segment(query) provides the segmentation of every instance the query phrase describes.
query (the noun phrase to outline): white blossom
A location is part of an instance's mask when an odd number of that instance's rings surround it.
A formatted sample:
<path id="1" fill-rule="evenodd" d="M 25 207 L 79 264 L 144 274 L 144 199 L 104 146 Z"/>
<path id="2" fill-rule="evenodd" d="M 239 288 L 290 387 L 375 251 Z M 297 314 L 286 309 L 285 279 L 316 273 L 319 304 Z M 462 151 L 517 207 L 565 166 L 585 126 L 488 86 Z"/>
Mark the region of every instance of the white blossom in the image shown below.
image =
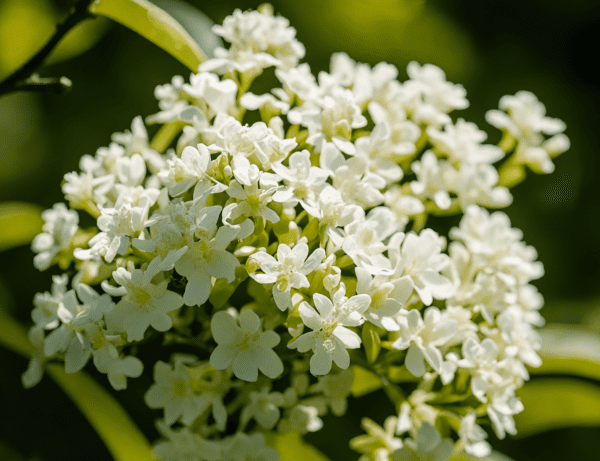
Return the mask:
<path id="1" fill-rule="evenodd" d="M 218 370 L 222 370 L 231 366 L 236 377 L 243 380 L 253 382 L 257 380 L 259 370 L 273 380 L 283 372 L 283 363 L 276 353 L 272 350 L 280 341 L 279 335 L 272 330 L 261 331 L 260 319 L 256 313 L 247 309 L 240 314 L 238 321 L 227 311 L 221 311 L 213 315 L 211 322 L 211 331 L 218 345 L 211 355 L 210 364 Z"/>
<path id="2" fill-rule="evenodd" d="M 333 302 L 329 298 L 317 293 L 313 295 L 313 300 L 317 310 L 305 301 L 301 303 L 299 310 L 303 323 L 314 331 L 303 334 L 287 345 L 289 348 L 298 349 L 299 352 L 305 352 L 312 349 L 314 353 L 310 360 L 311 372 L 315 376 L 329 373 L 333 361 L 342 369 L 348 368 L 350 360 L 347 348 L 353 349 L 360 347 L 361 340 L 358 335 L 345 327 L 361 325 L 362 321 L 361 313 L 367 309 L 371 301 L 368 295 L 357 295 L 348 299 L 345 295 L 345 287 L 343 286 L 333 294 Z"/>
<path id="3" fill-rule="evenodd" d="M 267 253 L 262 251 L 252 254 L 251 258 L 259 264 L 263 274 L 254 273 L 250 274 L 257 282 L 265 284 L 273 283 L 273 297 L 280 310 L 292 309 L 291 288 L 309 288 L 310 284 L 306 276 L 315 270 L 321 263 L 325 256 L 325 251 L 319 247 L 308 256 L 309 248 L 307 244 L 301 241 L 291 249 L 288 245 L 282 243 L 278 245 L 277 254 L 277 259 Z"/>
<path id="4" fill-rule="evenodd" d="M 61 269 L 66 269 L 71 258 L 66 255 L 64 259 L 60 253 L 70 248 L 74 236 L 78 229 L 79 217 L 76 211 L 70 210 L 62 203 L 57 203 L 50 209 L 42 212 L 42 218 L 44 222 L 41 233 L 34 238 L 31 245 L 32 251 L 38 253 L 34 258 L 34 266 L 39 270 L 43 271 L 50 267 L 53 263 L 58 262 Z"/>

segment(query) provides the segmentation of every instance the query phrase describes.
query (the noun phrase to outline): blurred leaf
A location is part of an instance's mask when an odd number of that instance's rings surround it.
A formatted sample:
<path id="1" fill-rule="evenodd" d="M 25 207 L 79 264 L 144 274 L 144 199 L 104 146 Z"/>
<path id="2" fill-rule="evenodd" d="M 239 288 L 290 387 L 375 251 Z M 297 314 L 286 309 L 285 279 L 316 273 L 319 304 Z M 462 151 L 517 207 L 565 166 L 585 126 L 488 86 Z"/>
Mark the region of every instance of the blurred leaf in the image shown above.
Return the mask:
<path id="1" fill-rule="evenodd" d="M 33 204 L 17 202 L 5 202 L 0 204 L 0 251 L 2 251 L 23 245 L 29 244 L 34 237 L 42 231 L 43 221 L 41 217 L 42 208 Z"/>
<path id="2" fill-rule="evenodd" d="M 351 392 L 354 397 L 359 397 L 375 391 L 383 387 L 383 382 L 376 374 L 364 368 L 357 365 L 350 366 L 354 377 L 351 388 Z"/>
<path id="3" fill-rule="evenodd" d="M 0 440 L 0 459 L 4 460 L 17 461 L 25 461 L 28 459 L 24 455 L 13 448 L 6 443 L 2 440 Z"/>
<path id="4" fill-rule="evenodd" d="M 160 8 L 146 0 L 96 0 L 90 7 L 90 11 L 95 14 L 107 17 L 138 33 L 143 37 L 160 47 L 188 67 L 191 71 L 196 72 L 200 63 L 206 60 L 206 55 L 182 25 L 166 12 Z"/>
<path id="5" fill-rule="evenodd" d="M 83 372 L 72 374 L 66 374 L 62 364 L 46 364 L 46 371 L 71 399 L 87 419 L 103 441 L 116 461 L 153 461 L 150 444 L 119 403 L 110 393 Z M 0 313 L 0 343 L 9 349 L 27 357 L 31 356 L 33 348 L 22 325 L 7 315 Z"/>
<path id="6" fill-rule="evenodd" d="M 211 31 L 214 23 L 208 16 L 194 6 L 181 0 L 152 0 L 150 1 L 163 9 L 179 22 L 208 56 L 212 57 L 215 48 L 224 46 L 221 38 Z"/>
<path id="7" fill-rule="evenodd" d="M 7 74 L 15 70 L 37 52 L 54 33 L 56 25 L 64 15 L 56 12 L 48 0 L 3 0 L 0 4 L 0 41 L 4 46 L 0 47 L 0 75 Z M 61 41 L 49 57 L 47 62 L 51 64 L 71 58 L 86 51 L 96 44 L 106 30 L 109 22 L 100 19 L 81 23 L 72 29 Z"/>
<path id="8" fill-rule="evenodd" d="M 29 59 L 34 53 L 38 51 L 53 33 L 56 22 L 56 17 L 49 3 L 44 0 L 4 0 L 0 5 L 0 42 L 4 46 L 0 46 L 0 75 L 7 74 L 13 71 Z"/>
<path id="9" fill-rule="evenodd" d="M 70 30 L 48 57 L 46 64 L 52 64 L 72 58 L 85 52 L 95 45 L 109 28 L 110 22 L 102 18 L 95 18 L 95 19 L 83 21 Z"/>
<path id="10" fill-rule="evenodd" d="M 469 37 L 461 27 L 428 2 L 424 0 L 376 0 L 369 2 L 358 0 L 351 0 L 344 2 L 337 0 L 306 0 L 302 2 L 290 2 L 288 8 L 295 8 L 299 29 L 301 26 L 300 21 L 307 21 L 303 26 L 314 37 L 313 41 L 322 44 L 322 54 L 329 54 L 332 50 L 347 52 L 354 60 L 370 62 L 383 60 L 401 66 L 406 65 L 409 61 L 416 60 L 422 63 L 432 63 L 438 65 L 455 80 L 466 80 L 472 77 L 477 64 L 474 47 Z M 320 14 L 305 14 L 304 11 L 318 11 Z"/>
<path id="11" fill-rule="evenodd" d="M 525 408 L 523 412 L 515 416 L 515 420 L 518 432 L 516 437 L 526 437 L 553 429 L 568 427 L 600 426 L 600 386 L 574 379 L 552 378 L 533 380 L 525 384 L 517 393 Z"/>
<path id="12" fill-rule="evenodd" d="M 268 445 L 276 449 L 280 455 L 280 461 L 296 461 L 300 460 L 311 461 L 329 461 L 329 458 L 325 457 L 321 452 L 311 445 L 303 441 L 302 436 L 296 432 L 290 432 L 283 434 L 278 434 L 274 432 L 270 432 L 265 434 Z"/>
<path id="13" fill-rule="evenodd" d="M 600 380 L 600 335 L 580 326 L 559 324 L 550 324 L 543 328 L 539 332 L 542 338 L 542 347 L 539 353 L 543 361 L 541 367 L 529 369 L 531 373 L 540 374 L 566 374 L 585 377 Z"/>

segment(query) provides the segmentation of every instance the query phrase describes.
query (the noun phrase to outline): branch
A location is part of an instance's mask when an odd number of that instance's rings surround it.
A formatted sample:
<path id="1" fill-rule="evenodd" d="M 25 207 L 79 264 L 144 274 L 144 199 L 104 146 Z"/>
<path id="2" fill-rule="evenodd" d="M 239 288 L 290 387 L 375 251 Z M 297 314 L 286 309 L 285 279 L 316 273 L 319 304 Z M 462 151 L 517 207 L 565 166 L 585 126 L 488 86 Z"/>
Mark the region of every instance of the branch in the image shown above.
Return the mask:
<path id="1" fill-rule="evenodd" d="M 0 83 L 0 95 L 22 90 L 29 91 L 48 91 L 56 93 L 62 93 L 71 88 L 71 81 L 65 77 L 55 78 L 40 78 L 35 72 L 43 63 L 64 36 L 75 26 L 82 21 L 93 16 L 87 9 L 93 0 L 78 0 L 65 19 L 57 24 L 55 33 L 48 41 L 31 59 Z"/>

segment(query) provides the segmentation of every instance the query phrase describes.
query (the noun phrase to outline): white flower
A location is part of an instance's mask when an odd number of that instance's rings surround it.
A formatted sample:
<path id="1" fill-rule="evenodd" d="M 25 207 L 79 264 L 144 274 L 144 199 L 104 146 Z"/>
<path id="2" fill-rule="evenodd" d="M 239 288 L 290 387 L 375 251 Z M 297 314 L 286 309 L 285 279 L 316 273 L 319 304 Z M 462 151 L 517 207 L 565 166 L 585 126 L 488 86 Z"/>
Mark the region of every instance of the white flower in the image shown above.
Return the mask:
<path id="1" fill-rule="evenodd" d="M 116 332 L 126 332 L 128 341 L 135 341 L 142 340 L 146 329 L 151 326 L 158 331 L 168 331 L 172 326 L 172 320 L 168 313 L 181 307 L 184 303 L 182 296 L 167 289 L 169 282 L 168 278 L 153 284 L 153 278 L 162 271 L 169 271 L 173 268 L 174 262 L 186 248 L 172 252 L 163 260 L 158 256 L 153 260 L 145 271 L 139 269 L 129 272 L 122 267 L 113 272 L 113 279 L 121 286 L 117 288 L 103 282 L 102 286 L 105 291 L 113 296 L 119 296 L 123 297 L 117 304 L 105 317 L 109 330 Z"/>
<path id="2" fill-rule="evenodd" d="M 466 210 L 469 205 L 477 204 L 492 208 L 500 208 L 508 206 L 512 203 L 512 196 L 508 188 L 501 186 L 496 186 L 498 182 L 498 174 L 496 169 L 491 165 L 483 163 L 478 165 L 466 163 L 461 163 L 460 169 L 453 176 L 455 177 L 451 181 L 453 191 L 456 193 L 458 201 L 462 210 Z"/>
<path id="3" fill-rule="evenodd" d="M 67 292 L 68 279 L 68 275 L 64 274 L 60 276 L 56 275 L 52 277 L 52 283 L 51 292 L 40 293 L 36 293 L 33 300 L 34 308 L 31 313 L 31 317 L 34 322 L 36 327 L 40 327 L 44 329 L 54 329 L 59 326 L 60 321 L 57 314 L 58 309 L 63 303 L 64 297 Z"/>
<path id="4" fill-rule="evenodd" d="M 190 426 L 203 410 L 201 404 L 202 398 L 194 392 L 192 377 L 184 360 L 176 360 L 173 368 L 166 363 L 161 361 L 157 361 L 154 368 L 154 379 L 155 383 L 150 387 L 144 397 L 147 404 L 150 408 L 164 408 L 164 421 L 169 426 L 179 419 L 187 426 Z"/>
<path id="5" fill-rule="evenodd" d="M 268 206 L 270 202 L 278 197 L 273 197 L 276 193 L 278 188 L 277 183 L 272 174 L 261 172 L 255 164 L 250 166 L 237 168 L 233 171 L 236 179 L 231 181 L 226 193 L 236 201 L 226 206 L 223 211 L 224 220 L 232 222 L 241 216 L 250 217 L 262 217 L 273 223 L 279 222 L 280 218 L 276 212 Z M 282 201 L 285 201 L 292 196 L 290 191 L 286 196 L 281 196 Z"/>
<path id="6" fill-rule="evenodd" d="M 318 392 L 322 394 L 331 409 L 332 413 L 337 416 L 342 416 L 346 413 L 347 407 L 347 398 L 350 397 L 352 384 L 354 378 L 353 373 L 350 369 L 345 369 L 336 374 L 331 374 L 318 377 L 318 383 L 312 386 L 310 390 L 313 392 Z"/>
<path id="7" fill-rule="evenodd" d="M 458 367 L 470 369 L 473 375 L 471 379 L 471 388 L 474 395 L 483 402 L 487 402 L 486 392 L 491 388 L 507 383 L 507 376 L 497 359 L 499 350 L 494 340 L 487 338 L 480 343 L 476 340 L 472 338 L 467 338 L 462 347 L 462 352 L 463 358 L 457 362 Z"/>
<path id="8" fill-rule="evenodd" d="M 278 431 L 281 433 L 292 431 L 302 434 L 319 431 L 323 426 L 323 421 L 318 416 L 319 412 L 316 407 L 302 404 L 297 404 L 292 407 L 287 417 L 281 420 L 278 425 Z"/>
<path id="9" fill-rule="evenodd" d="M 149 210 L 158 198 L 159 191 L 153 188 L 138 190 L 134 188 L 129 190 L 129 194 L 124 194 L 120 196 L 114 208 L 100 208 L 101 214 L 97 221 L 98 227 L 101 231 L 88 242 L 89 250 L 77 249 L 74 254 L 79 259 L 85 260 L 90 259 L 97 255 L 103 256 L 106 262 L 112 262 L 117 254 L 125 255 L 129 249 L 131 238 L 139 235 L 145 229 Z"/>
<path id="10" fill-rule="evenodd" d="M 480 426 L 475 423 L 477 415 L 474 411 L 472 411 L 462 418 L 459 431 L 459 436 L 464 445 L 465 452 L 478 458 L 488 456 L 491 452 L 491 446 L 484 440 L 487 438 L 487 434 Z"/>
<path id="11" fill-rule="evenodd" d="M 235 10 L 233 15 L 226 17 L 221 26 L 213 25 L 213 31 L 232 44 L 228 50 L 221 48 L 214 49 L 215 58 L 204 62 L 200 67 L 200 71 L 210 71 L 220 74 L 224 74 L 235 70 L 253 76 L 261 73 L 262 69 L 272 66 L 291 68 L 296 66 L 298 62 L 305 54 L 304 46 L 295 39 L 296 30 L 289 26 L 289 21 L 281 16 L 273 16 L 266 8 L 261 11 L 247 11 Z"/>
<path id="12" fill-rule="evenodd" d="M 238 90 L 237 86 L 233 80 L 229 79 L 220 80 L 216 75 L 206 72 L 200 72 L 191 75 L 189 84 L 183 84 L 182 89 L 188 97 L 192 98 L 194 104 L 202 109 L 207 119 L 211 119 L 216 115 L 220 113 L 234 113 L 237 111 L 235 102 L 236 94 Z"/>
<path id="13" fill-rule="evenodd" d="M 42 212 L 42 217 L 44 221 L 43 232 L 39 234 L 33 239 L 31 247 L 33 252 L 38 253 L 34 258 L 34 266 L 39 270 L 43 271 L 50 267 L 53 263 L 58 262 L 61 269 L 66 269 L 71 259 L 69 255 L 62 256 L 60 253 L 70 248 L 72 240 L 78 228 L 79 216 L 74 210 L 68 210 L 64 203 L 57 203 L 50 209 Z"/>
<path id="14" fill-rule="evenodd" d="M 368 418 L 362 418 L 361 425 L 368 434 L 357 436 L 350 441 L 350 447 L 364 455 L 358 461 L 389 461 L 391 454 L 404 446 L 401 438 L 396 437 L 396 430 L 398 418 L 394 416 L 388 416 L 384 422 L 383 427 L 379 426 L 373 421 Z"/>
<path id="15" fill-rule="evenodd" d="M 325 256 L 325 251 L 319 247 L 307 258 L 309 250 L 307 243 L 300 241 L 292 249 L 284 243 L 279 244 L 277 251 L 277 259 L 262 251 L 252 254 L 251 258 L 258 262 L 264 274 L 249 274 L 258 282 L 264 284 L 273 282 L 273 297 L 280 310 L 292 309 L 291 288 L 309 288 L 309 282 L 306 276 L 315 270 L 321 263 Z"/>
<path id="16" fill-rule="evenodd" d="M 358 156 L 345 160 L 343 155 L 334 144 L 328 142 L 324 144 L 320 159 L 321 168 L 330 172 L 333 180 L 333 187 L 340 192 L 344 200 L 349 204 L 356 204 L 365 209 L 375 207 L 383 202 L 383 194 L 379 191 L 386 187 L 386 180 L 380 176 L 367 170 L 368 163 L 364 157 Z"/>
<path id="17" fill-rule="evenodd" d="M 259 370 L 273 380 L 283 372 L 283 363 L 276 353 L 272 350 L 280 341 L 279 335 L 271 330 L 261 331 L 260 318 L 252 310 L 246 309 L 240 315 L 237 322 L 228 311 L 221 311 L 214 314 L 211 320 L 211 330 L 214 338 L 218 345 L 210 356 L 210 364 L 218 370 L 222 370 L 231 366 L 236 377 L 243 380 L 253 382 L 257 380 Z"/>
<path id="18" fill-rule="evenodd" d="M 106 194 L 112 189 L 115 179 L 115 177 L 111 174 L 94 178 L 91 172 L 83 173 L 72 172 L 65 174 L 62 189 L 66 199 L 72 208 L 88 210 L 96 205 L 103 205 L 107 200 Z"/>
<path id="19" fill-rule="evenodd" d="M 429 461 L 445 461 L 452 456 L 454 445 L 452 439 L 448 438 L 443 439 L 437 429 L 428 422 L 424 422 L 419 429 L 416 435 L 416 440 L 410 439 L 404 440 L 404 446 L 392 453 L 392 461 L 416 460 Z"/>
<path id="20" fill-rule="evenodd" d="M 280 163 L 276 163 L 272 164 L 272 170 L 280 176 L 287 187 L 302 204 L 309 203 L 313 203 L 317 198 L 319 193 L 326 185 L 328 173 L 322 169 L 311 165 L 309 151 L 304 150 L 302 151 L 293 153 L 289 158 L 289 167 L 285 167 Z"/>
<path id="21" fill-rule="evenodd" d="M 263 387 L 260 392 L 251 391 L 249 395 L 250 402 L 242 409 L 240 417 L 240 423 L 243 427 L 253 417 L 263 429 L 269 430 L 273 429 L 280 417 L 280 412 L 279 408 L 284 405 L 284 396 L 279 392 L 269 392 L 269 387 Z"/>
<path id="22" fill-rule="evenodd" d="M 401 308 L 411 295 L 413 290 L 413 285 L 407 276 L 397 280 L 390 280 L 390 277 L 383 274 L 372 276 L 369 271 L 360 267 L 355 268 L 357 283 L 356 290 L 357 294 L 368 294 L 371 298 L 371 303 L 369 307 L 363 314 L 366 320 L 376 325 L 389 331 L 398 331 L 400 328 L 394 318 Z"/>
<path id="23" fill-rule="evenodd" d="M 154 174 L 161 170 L 165 165 L 165 160 L 159 153 L 149 147 L 148 136 L 144 123 L 141 117 L 137 115 L 132 122 L 131 131 L 127 130 L 123 133 L 114 133 L 111 137 L 112 141 L 116 142 L 124 147 L 124 156 L 131 157 L 137 154 L 141 156 L 147 164 L 149 170 Z"/>
<path id="24" fill-rule="evenodd" d="M 238 431 L 234 436 L 227 437 L 223 441 L 223 453 L 220 461 L 245 461 L 249 460 L 258 461 L 279 461 L 279 453 L 273 448 L 266 446 L 264 433 L 256 433 L 249 435 Z"/>
<path id="25" fill-rule="evenodd" d="M 426 370 L 424 360 L 436 371 L 440 372 L 443 361 L 442 355 L 438 347 L 447 343 L 456 332 L 458 324 L 456 320 L 443 315 L 437 307 L 429 307 L 425 312 L 423 321 L 419 310 L 411 310 L 405 315 L 398 316 L 397 320 L 400 324 L 401 337 L 392 344 L 395 349 L 402 350 L 408 349 L 405 361 L 406 368 L 414 375 L 420 377 L 424 375 Z"/>
<path id="26" fill-rule="evenodd" d="M 437 207 L 443 210 L 450 208 L 451 204 L 449 193 L 453 188 L 454 184 L 455 170 L 447 161 L 438 159 L 432 151 L 428 151 L 423 154 L 420 161 L 416 161 L 412 163 L 411 168 L 416 174 L 417 180 L 410 183 L 411 192 L 421 200 L 428 199 L 433 201 Z"/>
<path id="27" fill-rule="evenodd" d="M 383 242 L 395 232 L 398 227 L 395 219 L 395 215 L 386 207 L 378 207 L 369 211 L 365 219 L 358 219 L 344 228 L 346 235 L 342 247 L 345 253 L 350 256 L 357 266 L 366 268 L 370 273 L 375 274 L 385 270 L 389 270 L 392 266 L 389 260 L 382 254 L 389 248 Z"/>
<path id="28" fill-rule="evenodd" d="M 449 118 L 446 114 L 455 109 L 464 109 L 468 107 L 469 103 L 466 98 L 466 92 L 463 86 L 447 82 L 445 74 L 439 67 L 429 64 L 420 66 L 417 62 L 413 61 L 408 64 L 407 69 L 410 79 L 404 83 L 404 87 L 412 94 L 417 95 L 407 107 L 412 113 L 414 122 L 437 126 L 450 122 Z"/>
<path id="29" fill-rule="evenodd" d="M 153 447 L 153 455 L 162 461 L 223 461 L 223 456 L 220 442 L 206 440 L 199 435 L 190 431 L 189 427 L 185 427 L 174 430 L 159 421 L 157 425 L 160 432 L 168 440 L 161 440 Z"/>
<path id="30" fill-rule="evenodd" d="M 541 134 L 554 135 L 560 133 L 565 130 L 566 126 L 561 120 L 547 117 L 545 106 L 537 98 L 533 93 L 526 91 L 519 91 L 513 96 L 503 96 L 500 100 L 499 106 L 501 110 L 491 110 L 486 113 L 486 120 L 492 125 L 499 129 L 507 131 L 514 138 L 531 146 L 539 146 L 544 138 Z"/>
<path id="31" fill-rule="evenodd" d="M 320 152 L 325 141 L 331 142 L 344 153 L 351 154 L 355 153 L 355 148 L 351 141 L 352 129 L 362 128 L 367 125 L 367 119 L 362 115 L 360 107 L 356 104 L 354 96 L 351 91 L 336 86 L 329 95 L 325 95 L 318 106 L 313 109 L 304 111 L 302 115 L 302 125 L 308 127 L 309 135 L 306 142 L 315 146 L 315 151 Z"/>
<path id="32" fill-rule="evenodd" d="M 310 361 L 310 369 L 313 376 L 329 374 L 333 361 L 342 369 L 349 368 L 350 358 L 346 348 L 354 349 L 360 347 L 361 340 L 357 334 L 350 330 L 345 326 L 358 326 L 363 322 L 361 314 L 367 309 L 371 301 L 370 297 L 364 294 L 354 296 L 349 299 L 345 296 L 345 288 L 343 284 L 341 288 L 333 294 L 333 303 L 329 298 L 317 293 L 312 296 L 318 312 L 307 302 L 301 302 L 299 312 L 304 324 L 314 331 L 305 333 L 288 344 L 289 348 L 296 349 L 300 352 L 306 352 L 311 349 L 314 353 Z"/>
<path id="33" fill-rule="evenodd" d="M 189 247 L 185 253 L 175 264 L 175 271 L 188 279 L 184 296 L 185 304 L 190 306 L 204 304 L 208 298 L 211 290 L 211 277 L 224 278 L 231 282 L 235 279 L 235 268 L 240 265 L 237 257 L 225 250 L 240 231 L 240 226 L 227 226 L 217 227 L 217 222 L 221 210 L 221 206 L 212 206 L 200 210 L 197 220 L 198 226 L 195 231 L 195 235 L 199 240 L 189 243 Z"/>
<path id="34" fill-rule="evenodd" d="M 305 204 L 304 207 L 309 214 L 319 219 L 321 226 L 333 227 L 342 227 L 354 222 L 356 215 L 360 212 L 360 208 L 356 205 L 346 203 L 338 190 L 333 187 L 328 185 L 319 194 L 316 204 Z"/>
<path id="35" fill-rule="evenodd" d="M 466 162 L 472 164 L 477 164 L 481 163 L 492 164 L 503 158 L 505 154 L 503 150 L 496 146 L 490 145 L 481 145 L 487 138 L 487 134 L 479 129 L 474 123 L 468 122 L 461 118 L 454 125 L 450 123 L 446 124 L 443 131 L 431 126 L 427 130 L 427 134 L 436 151 L 446 155 L 454 162 Z"/>
<path id="36" fill-rule="evenodd" d="M 168 160 L 168 169 L 160 172 L 157 174 L 161 181 L 169 190 L 169 194 L 174 197 L 182 194 L 194 186 L 200 187 L 202 191 L 206 190 L 212 184 L 206 173 L 206 171 L 210 163 L 210 154 L 206 146 L 202 144 L 198 144 L 197 148 L 190 146 L 184 148 L 180 158 L 176 157 Z M 199 193 L 194 192 L 194 197 L 200 196 Z"/>
<path id="37" fill-rule="evenodd" d="M 401 233 L 390 240 L 388 253 L 392 263 L 394 279 L 399 279 L 405 276 L 409 276 L 417 293 L 425 305 L 430 305 L 433 299 L 446 299 L 454 294 L 454 285 L 445 273 L 449 268 L 451 262 L 448 255 L 441 253 L 442 247 L 442 241 L 436 232 L 430 229 L 425 229 L 418 236 L 411 232 L 405 236 L 400 247 Z"/>

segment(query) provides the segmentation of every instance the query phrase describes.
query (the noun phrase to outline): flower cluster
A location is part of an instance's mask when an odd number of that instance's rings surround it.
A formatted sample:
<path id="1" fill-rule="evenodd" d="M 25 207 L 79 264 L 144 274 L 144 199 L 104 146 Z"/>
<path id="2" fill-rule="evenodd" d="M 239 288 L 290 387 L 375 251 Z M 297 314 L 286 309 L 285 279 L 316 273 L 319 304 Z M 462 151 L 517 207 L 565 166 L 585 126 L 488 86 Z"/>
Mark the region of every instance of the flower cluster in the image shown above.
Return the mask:
<path id="1" fill-rule="evenodd" d="M 56 263 L 64 273 L 53 277 L 52 291 L 35 296 L 30 337 L 37 351 L 22 379 L 27 387 L 41 380 L 45 361 L 63 359 L 67 374 L 81 370 L 90 360 L 117 390 L 144 371 L 135 351 L 148 344 L 185 345 L 186 354 L 175 353 L 169 362 L 153 362 L 154 382 L 144 397 L 148 407 L 164 411 L 154 455 L 163 460 L 277 460 L 279 454 L 267 445 L 263 431 L 308 433 L 322 429 L 324 414 L 344 415 L 349 395 L 362 393 L 356 374 L 374 376 L 374 389 L 385 385 L 391 399 L 390 415 L 382 427 L 367 418 L 362 422 L 367 433 L 350 441 L 363 460 L 445 459 L 461 451 L 479 457 L 491 452 L 482 424 L 490 424 L 499 438 L 516 432 L 513 416 L 524 409 L 515 392 L 529 378 L 526 366 L 538 367 L 541 296 L 530 282 L 544 275 L 542 265 L 503 212 L 485 209 L 506 207 L 513 199 L 501 170 L 528 167 L 539 174 L 553 171 L 552 157 L 569 148 L 562 121 L 545 117 L 545 107 L 529 92 L 501 98 L 500 109 L 488 112 L 487 120 L 505 133 L 499 145 L 484 144 L 488 135 L 473 123 L 449 115 L 469 105 L 464 87 L 449 82 L 439 67 L 411 62 L 403 83 L 395 66 L 358 64 L 345 54 L 334 54 L 329 71 L 313 76 L 288 21 L 267 10 L 236 12 L 213 30 L 229 43 L 187 80 L 179 76 L 156 89 L 159 111 L 145 122 L 163 125 L 151 143 L 142 117 L 134 118 L 130 131 L 114 134 L 110 145 L 81 158 L 80 171 L 66 174 L 62 188 L 70 208 L 60 203 L 44 213 L 44 231 L 33 241 L 34 265 L 44 271 Z M 428 216 L 464 215 L 446 238 L 426 226 Z M 268 93 L 253 94 L 253 82 L 268 83 L 267 68 L 273 68 L 278 85 Z M 96 229 L 81 229 L 77 209 L 96 219 Z"/>

